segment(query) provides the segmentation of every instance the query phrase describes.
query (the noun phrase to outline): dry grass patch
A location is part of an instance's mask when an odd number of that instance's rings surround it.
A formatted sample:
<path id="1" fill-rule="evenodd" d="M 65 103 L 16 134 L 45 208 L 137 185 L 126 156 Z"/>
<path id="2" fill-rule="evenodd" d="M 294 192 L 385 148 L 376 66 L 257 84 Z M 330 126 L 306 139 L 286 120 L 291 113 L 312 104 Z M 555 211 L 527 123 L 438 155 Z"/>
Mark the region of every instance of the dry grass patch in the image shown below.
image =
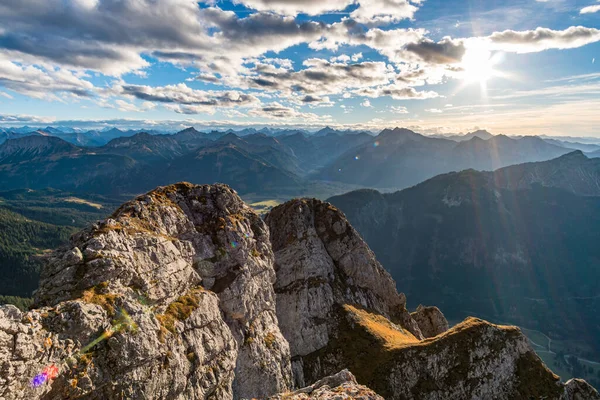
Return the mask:
<path id="1" fill-rule="evenodd" d="M 96 203 L 83 199 L 75 197 L 69 197 L 64 199 L 64 201 L 70 203 L 87 205 L 91 207 L 99 210 L 103 208 L 103 205 Z"/>
<path id="2" fill-rule="evenodd" d="M 420 341 L 411 333 L 398 325 L 394 324 L 384 317 L 380 315 L 369 312 L 351 305 L 344 305 L 344 309 L 348 312 L 352 319 L 360 325 L 383 344 L 387 350 L 395 349 L 414 345 Z"/>
<path id="3" fill-rule="evenodd" d="M 81 298 L 85 302 L 99 305 L 107 312 L 109 316 L 113 317 L 116 313 L 116 301 L 118 297 L 116 294 L 109 293 L 105 293 L 106 289 L 107 291 L 108 283 L 104 282 L 100 284 L 83 292 Z"/>
<path id="4" fill-rule="evenodd" d="M 157 315 L 156 317 L 165 329 L 172 333 L 176 333 L 176 321 L 184 321 L 191 316 L 191 314 L 200 306 L 199 296 L 204 290 L 201 288 L 196 288 L 191 290 L 185 295 L 180 297 L 167 306 L 164 314 Z"/>

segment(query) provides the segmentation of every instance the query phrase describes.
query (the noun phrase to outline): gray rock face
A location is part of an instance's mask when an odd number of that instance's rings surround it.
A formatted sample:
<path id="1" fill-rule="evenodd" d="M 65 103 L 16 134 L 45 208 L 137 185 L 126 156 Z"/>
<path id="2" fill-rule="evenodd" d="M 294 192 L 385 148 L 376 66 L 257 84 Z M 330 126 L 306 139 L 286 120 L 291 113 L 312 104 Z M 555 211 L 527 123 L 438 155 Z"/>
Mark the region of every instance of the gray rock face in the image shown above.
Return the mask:
<path id="1" fill-rule="evenodd" d="M 313 382 L 320 377 L 344 368 L 344 365 L 332 366 L 332 371 L 322 371 L 319 366 L 322 361 L 316 360 L 309 365 L 305 358 L 323 348 L 330 342 L 332 336 L 338 328 L 334 315 L 335 307 L 344 304 L 354 304 L 376 312 L 396 322 L 407 329 L 418 338 L 423 338 L 419 328 L 406 309 L 406 296 L 397 293 L 394 281 L 376 260 L 374 255 L 355 230 L 351 227 L 342 213 L 329 204 L 315 199 L 302 199 L 291 201 L 272 210 L 265 219 L 270 228 L 272 245 L 275 253 L 277 279 L 275 286 L 277 297 L 277 313 L 282 332 L 290 344 L 296 386 L 300 387 Z"/>
<path id="2" fill-rule="evenodd" d="M 223 185 L 205 186 L 179 184 L 155 190 L 124 205 L 107 220 L 79 233 L 72 238 L 69 248 L 57 250 L 47 258 L 35 300 L 36 310 L 21 315 L 11 308 L 3 308 L 0 317 L 0 341 L 14 346 L 3 346 L 0 355 L 0 397 L 22 399 L 39 397 L 58 398 L 85 396 L 89 398 L 214 399 L 265 397 L 291 388 L 290 347 L 279 331 L 275 308 L 273 257 L 266 225 L 231 189 Z M 30 380 L 48 365 L 56 365 L 59 370 L 56 378 L 36 388 L 30 388 Z"/>
<path id="3" fill-rule="evenodd" d="M 348 370 L 344 370 L 336 374 L 322 379 L 310 386 L 295 391 L 273 396 L 270 400 L 308 400 L 312 399 L 327 400 L 348 400 L 352 399 L 369 400 L 383 400 L 383 398 L 371 390 L 364 386 L 358 384 L 355 377 Z"/>
<path id="4" fill-rule="evenodd" d="M 415 320 L 425 338 L 429 338 L 434 337 L 448 330 L 449 328 L 448 322 L 441 311 L 436 307 L 426 307 L 419 305 L 415 312 L 411 313 L 411 317 Z"/>
<path id="5" fill-rule="evenodd" d="M 380 393 L 390 399 L 419 399 L 438 400 L 455 398 L 460 399 L 525 399 L 534 398 L 557 399 L 563 396 L 564 388 L 557 376 L 545 367 L 530 346 L 525 336 L 516 327 L 505 327 L 493 325 L 483 321 L 471 318 L 466 320 L 451 330 L 433 339 L 428 339 L 417 345 L 399 346 L 392 349 L 386 368 L 389 372 L 379 385 L 386 390 Z"/>
<path id="6" fill-rule="evenodd" d="M 561 397 L 561 400 L 575 400 L 596 399 L 600 398 L 599 393 L 585 381 L 581 379 L 572 379 L 567 381 L 565 385 L 564 391 Z"/>
<path id="7" fill-rule="evenodd" d="M 275 255 L 277 310 L 281 330 L 290 343 L 295 383 L 299 386 L 314 382 L 345 367 L 355 374 L 358 382 L 370 388 L 387 399 L 527 399 L 531 398 L 572 399 L 584 395 L 591 399 L 600 399 L 597 392 L 582 380 L 562 385 L 558 377 L 545 367 L 518 328 L 497 326 L 477 319 L 468 319 L 451 330 L 441 311 L 435 307 L 420 307 L 411 315 L 405 309 L 405 296 L 397 294 L 394 282 L 375 259 L 372 252 L 348 223 L 343 214 L 327 203 L 307 199 L 291 201 L 272 210 L 266 218 Z"/>

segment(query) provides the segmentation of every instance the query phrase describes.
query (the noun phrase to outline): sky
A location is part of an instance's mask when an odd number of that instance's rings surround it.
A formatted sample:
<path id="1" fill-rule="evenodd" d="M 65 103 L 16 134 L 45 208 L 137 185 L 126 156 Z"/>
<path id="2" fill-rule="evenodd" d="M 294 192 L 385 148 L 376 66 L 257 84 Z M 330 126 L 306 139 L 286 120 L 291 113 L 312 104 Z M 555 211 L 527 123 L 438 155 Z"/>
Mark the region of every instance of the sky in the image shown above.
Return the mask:
<path id="1" fill-rule="evenodd" d="M 396 126 L 407 127 L 423 133 L 462 133 L 484 128 L 494 133 L 525 135 L 600 136 L 600 0 L 234 0 L 3 0 L 0 4 L 0 126 L 46 126 L 148 128 L 174 130 L 185 127 L 235 127 L 258 126 L 318 128 L 325 126 L 376 130 Z"/>

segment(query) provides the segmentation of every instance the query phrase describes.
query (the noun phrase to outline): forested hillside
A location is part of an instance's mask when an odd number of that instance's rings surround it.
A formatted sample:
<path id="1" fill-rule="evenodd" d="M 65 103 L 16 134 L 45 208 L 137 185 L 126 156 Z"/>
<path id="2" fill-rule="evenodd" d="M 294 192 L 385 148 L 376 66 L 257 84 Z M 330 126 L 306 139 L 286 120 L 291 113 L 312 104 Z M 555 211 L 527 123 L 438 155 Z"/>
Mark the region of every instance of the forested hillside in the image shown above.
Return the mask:
<path id="1" fill-rule="evenodd" d="M 37 286 L 39 273 L 39 263 L 34 259 L 34 255 L 60 245 L 66 241 L 75 229 L 70 227 L 54 225 L 31 220 L 19 214 L 0 208 L 0 274 L 3 278 L 0 282 L 0 293 L 7 295 L 15 295 L 28 297 Z"/>
<path id="2" fill-rule="evenodd" d="M 37 288 L 39 276 L 39 261 L 35 257 L 49 249 L 53 249 L 65 243 L 73 232 L 93 221 L 103 218 L 114 209 L 110 200 L 102 198 L 85 199 L 57 190 L 48 189 L 39 191 L 27 190 L 18 190 L 7 192 L 0 192 L 0 277 L 0 296 L 11 296 L 30 297 L 33 290 Z M 0 298 L 0 304 L 10 300 Z"/>

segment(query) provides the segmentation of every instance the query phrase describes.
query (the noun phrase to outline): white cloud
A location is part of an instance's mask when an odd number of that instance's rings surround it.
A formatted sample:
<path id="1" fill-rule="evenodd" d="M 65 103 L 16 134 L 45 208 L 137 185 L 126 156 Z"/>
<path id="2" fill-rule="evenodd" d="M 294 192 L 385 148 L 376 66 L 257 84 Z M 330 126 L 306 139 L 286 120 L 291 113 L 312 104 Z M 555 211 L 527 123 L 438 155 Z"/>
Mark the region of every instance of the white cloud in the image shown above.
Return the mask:
<path id="1" fill-rule="evenodd" d="M 346 63 L 350 62 L 351 58 L 349 55 L 343 54 L 342 55 L 334 57 L 331 57 L 330 60 L 333 63 L 337 62 Z"/>
<path id="2" fill-rule="evenodd" d="M 405 19 L 412 19 L 422 1 L 423 0 L 329 0 L 325 1 L 321 0 L 234 0 L 234 2 L 259 11 L 275 13 L 294 16 L 298 14 L 319 15 L 336 11 L 343 11 L 349 6 L 355 4 L 359 7 L 349 14 L 351 18 L 361 23 L 372 24 L 387 24 L 399 21 Z M 208 2 L 215 4 L 214 0 Z"/>
<path id="3" fill-rule="evenodd" d="M 127 102 L 121 99 L 117 99 L 115 102 L 116 106 L 120 111 L 129 112 L 143 112 L 154 109 L 156 106 L 156 104 L 147 101 L 142 103 L 140 107 L 135 104 Z"/>
<path id="4" fill-rule="evenodd" d="M 583 8 L 580 10 L 580 14 L 584 14 L 595 13 L 600 11 L 600 5 L 590 5 L 592 6 L 587 6 Z"/>
<path id="5" fill-rule="evenodd" d="M 12 115 L 6 114 L 0 114 L 0 123 L 8 125 L 17 125 L 39 123 L 44 124 L 51 123 L 55 122 L 55 118 L 29 115 L 21 114 Z"/>
<path id="6" fill-rule="evenodd" d="M 323 115 L 323 116 L 312 113 L 301 112 L 294 108 L 285 106 L 277 102 L 273 102 L 262 106 L 262 107 L 250 109 L 248 112 L 249 115 L 271 119 L 285 119 L 291 121 L 295 120 L 308 122 L 322 121 L 324 122 L 331 121 L 331 116 L 327 115 Z"/>
<path id="7" fill-rule="evenodd" d="M 356 53 L 351 56 L 351 60 L 354 62 L 357 62 L 363 58 L 363 54 L 361 53 Z"/>
<path id="8" fill-rule="evenodd" d="M 354 93 L 360 96 L 373 98 L 386 97 L 390 97 L 395 100 L 410 100 L 429 99 L 439 97 L 441 96 L 437 93 L 432 91 L 418 91 L 412 87 L 401 86 L 396 84 L 391 84 L 389 85 L 381 86 L 374 88 L 367 88 L 355 90 Z"/>
<path id="9" fill-rule="evenodd" d="M 557 135 L 567 132 L 571 135 L 597 136 L 597 111 L 600 107 L 600 101 L 594 98 L 582 101 L 563 102 L 541 107 L 537 104 L 532 105 L 494 104 L 485 107 L 503 108 L 491 113 L 475 113 L 453 114 L 448 112 L 441 114 L 430 114 L 427 120 L 414 119 L 403 116 L 397 120 L 375 120 L 354 124 L 341 124 L 331 120 L 329 116 L 317 116 L 313 114 L 313 119 L 298 118 L 293 120 L 285 118 L 270 118 L 255 120 L 245 119 L 241 121 L 222 119 L 195 119 L 191 118 L 159 120 L 145 119 L 57 120 L 49 117 L 25 115 L 0 115 L 0 121 L 3 125 L 18 126 L 25 124 L 36 126 L 44 126 L 50 124 L 86 128 L 119 127 L 125 129 L 136 128 L 178 130 L 193 126 L 200 130 L 219 128 L 261 127 L 268 126 L 286 128 L 321 128 L 326 124 L 332 127 L 342 129 L 358 129 L 377 130 L 388 127 L 401 126 L 423 133 L 456 132 L 467 132 L 483 126 L 494 132 L 518 135 L 522 134 Z M 468 107 L 476 109 L 483 105 L 473 105 Z"/>
<path id="10" fill-rule="evenodd" d="M 457 77 L 466 49 L 478 45 L 493 50 L 520 53 L 536 52 L 551 49 L 569 49 L 600 41 L 600 29 L 577 26 L 558 31 L 542 27 L 526 31 L 505 30 L 483 37 L 430 39 L 426 29 L 377 28 L 372 26 L 413 18 L 422 0 L 238 0 L 258 12 L 241 17 L 233 12 L 220 9 L 218 1 L 206 0 L 209 6 L 201 6 L 194 0 L 3 0 L 0 7 L 0 86 L 14 92 L 41 99 L 64 101 L 91 98 L 102 106 L 130 112 L 149 110 L 159 104 L 177 113 L 186 114 L 228 112 L 233 115 L 231 108 L 261 109 L 261 98 L 279 98 L 289 111 L 259 111 L 272 116 L 301 111 L 289 106 L 330 107 L 338 95 L 348 99 L 354 95 L 370 98 L 389 97 L 399 100 L 439 98 L 437 91 L 414 89 L 424 85 L 442 84 L 446 79 Z M 189 87 L 184 83 L 164 86 L 130 85 L 121 79 L 110 79 L 108 88 L 94 87 L 89 71 L 120 77 L 131 71 L 143 77 L 154 58 L 190 69 Z M 303 65 L 272 55 L 304 42 L 315 50 L 345 50 L 328 61 L 321 58 L 306 59 Z M 351 14 L 332 24 L 292 17 L 299 13 L 317 15 L 326 12 L 346 10 L 350 6 Z M 367 46 L 383 56 L 384 61 L 363 60 L 363 54 L 347 50 L 354 46 L 370 55 L 362 46 Z M 508 96 L 524 97 L 554 93 L 554 89 L 539 89 L 528 93 L 516 91 Z M 564 94 L 597 93 L 594 86 L 564 89 Z M 190 87 L 202 82 L 221 85 L 224 90 L 197 90 Z M 11 95 L 0 91 L 0 96 L 7 98 Z"/>
<path id="11" fill-rule="evenodd" d="M 371 108 L 373 107 L 368 99 L 365 99 L 361 104 L 362 107 Z"/>
<path id="12" fill-rule="evenodd" d="M 359 7 L 349 15 L 349 16 L 360 23 L 369 24 L 388 24 L 398 22 L 404 19 L 412 19 L 418 8 L 415 4 L 418 4 L 422 1 L 412 1 L 413 4 L 407 0 L 370 0 L 366 1 L 362 0 Z"/>
<path id="13" fill-rule="evenodd" d="M 251 88 L 279 92 L 287 96 L 297 93 L 306 95 L 323 96 L 340 94 L 349 89 L 364 88 L 387 84 L 394 79 L 395 74 L 392 68 L 383 62 L 366 62 L 350 64 L 331 62 L 321 59 L 309 59 L 304 61 L 304 69 L 297 71 L 282 71 L 270 65 L 258 64 L 244 78 L 245 84 Z"/>
<path id="14" fill-rule="evenodd" d="M 544 82 L 565 82 L 563 81 L 573 82 L 582 80 L 583 81 L 587 81 L 591 80 L 600 79 L 600 73 L 588 73 L 590 74 L 585 74 L 575 75 L 559 78 L 557 79 L 547 80 Z"/>
<path id="15" fill-rule="evenodd" d="M 403 106 L 390 106 L 389 108 L 390 112 L 397 114 L 408 114 L 409 112 L 407 108 Z"/>
<path id="16" fill-rule="evenodd" d="M 256 10 L 268 12 L 273 12 L 285 15 L 295 15 L 301 13 L 312 15 L 318 15 L 334 11 L 339 11 L 343 10 L 354 2 L 354 0 L 329 0 L 325 1 L 321 0 L 234 0 L 234 2 Z"/>
<path id="17" fill-rule="evenodd" d="M 34 98 L 58 101 L 64 101 L 64 96 L 85 97 L 89 97 L 93 95 L 94 86 L 89 82 L 80 78 L 76 73 L 60 68 L 47 68 L 28 65 L 21 65 L 5 59 L 0 54 L 0 85 L 11 90 Z"/>
<path id="18" fill-rule="evenodd" d="M 198 114 L 203 113 L 214 114 L 218 108 L 242 107 L 248 107 L 260 104 L 260 100 L 256 96 L 238 91 L 209 91 L 192 89 L 184 83 L 180 84 L 154 87 L 145 85 L 131 85 L 123 84 L 113 87 L 113 92 L 120 95 L 145 101 L 146 109 L 150 103 L 161 103 L 168 109 L 177 113 L 184 114 Z"/>
<path id="19" fill-rule="evenodd" d="M 325 24 L 314 22 L 297 22 L 293 19 L 271 14 L 253 14 L 241 19 L 235 13 L 214 7 L 200 8 L 196 0 L 106 0 L 94 7 L 91 0 L 7 0 L 0 3 L 0 48 L 13 59 L 20 59 L 29 64 L 50 63 L 66 67 L 98 71 L 106 74 L 117 75 L 140 70 L 150 64 L 140 55 L 148 54 L 165 61 L 232 72 L 238 68 L 242 58 L 259 56 L 270 50 L 278 51 L 300 43 L 317 40 L 328 30 Z M 221 51 L 227 49 L 226 55 Z"/>
<path id="20" fill-rule="evenodd" d="M 539 52 L 550 49 L 568 49 L 581 47 L 588 44 L 600 41 L 600 30 L 581 26 L 573 26 L 561 31 L 553 30 L 546 28 L 538 28 L 534 30 L 524 31 L 516 31 L 508 30 L 501 32 L 496 32 L 483 40 L 487 41 L 488 46 L 493 50 L 499 50 L 508 52 L 523 53 Z"/>

